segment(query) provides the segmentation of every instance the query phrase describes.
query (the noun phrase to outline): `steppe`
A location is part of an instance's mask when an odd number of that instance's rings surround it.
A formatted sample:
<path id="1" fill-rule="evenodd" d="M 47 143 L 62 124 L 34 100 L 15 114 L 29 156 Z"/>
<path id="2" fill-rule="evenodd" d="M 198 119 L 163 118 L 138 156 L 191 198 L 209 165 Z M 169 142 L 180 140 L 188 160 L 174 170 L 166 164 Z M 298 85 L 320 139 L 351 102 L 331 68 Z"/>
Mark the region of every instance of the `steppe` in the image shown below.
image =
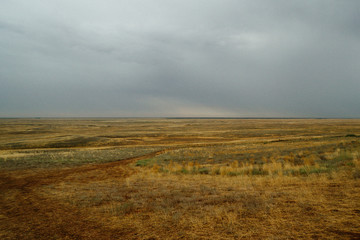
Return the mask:
<path id="1" fill-rule="evenodd" d="M 110 118 L 84 119 L 0 119 L 0 239 L 360 239 L 360 119 L 160 119 L 152 118 L 122 119 Z"/>

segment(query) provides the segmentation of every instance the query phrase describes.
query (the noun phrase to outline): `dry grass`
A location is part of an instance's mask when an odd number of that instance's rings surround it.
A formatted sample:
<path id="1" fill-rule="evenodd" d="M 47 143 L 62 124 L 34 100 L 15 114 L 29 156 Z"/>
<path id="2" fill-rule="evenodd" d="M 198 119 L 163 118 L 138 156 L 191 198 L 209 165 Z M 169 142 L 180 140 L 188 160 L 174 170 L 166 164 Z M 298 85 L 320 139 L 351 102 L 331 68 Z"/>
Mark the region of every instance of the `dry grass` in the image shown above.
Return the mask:
<path id="1" fill-rule="evenodd" d="M 44 195 L 83 209 L 92 216 L 100 217 L 99 220 L 122 231 L 131 230 L 123 237 L 127 239 L 176 239 L 180 238 L 191 239 L 231 239 L 235 238 L 260 239 L 275 237 L 279 239 L 300 238 L 337 239 L 341 238 L 352 239 L 358 234 L 360 217 L 359 211 L 360 183 L 347 177 L 344 173 L 339 173 L 332 177 L 315 175 L 308 177 L 270 176 L 242 176 L 230 177 L 218 175 L 182 175 L 158 173 L 144 169 L 136 174 L 129 177 L 124 181 L 118 180 L 81 183 L 62 184 L 50 189 L 46 188 L 42 190 Z"/>
<path id="2" fill-rule="evenodd" d="M 142 119 L 62 120 L 20 120 L 0 120 L 0 167 L 0 239 L 241 239 L 360 239 L 360 153 L 360 120 L 190 120 Z"/>

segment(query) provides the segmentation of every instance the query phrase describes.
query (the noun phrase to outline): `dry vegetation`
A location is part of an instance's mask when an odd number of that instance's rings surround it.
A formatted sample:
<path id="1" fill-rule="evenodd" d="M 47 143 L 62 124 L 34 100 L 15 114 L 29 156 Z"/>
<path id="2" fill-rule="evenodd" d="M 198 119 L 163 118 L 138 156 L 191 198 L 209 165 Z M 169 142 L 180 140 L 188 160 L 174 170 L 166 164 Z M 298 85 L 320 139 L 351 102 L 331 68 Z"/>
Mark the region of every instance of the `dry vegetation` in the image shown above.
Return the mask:
<path id="1" fill-rule="evenodd" d="M 1 119 L 0 127 L 0 239 L 324 239 L 360 239 L 360 120 L 262 119 L 258 120 L 222 119 L 57 119 Z"/>

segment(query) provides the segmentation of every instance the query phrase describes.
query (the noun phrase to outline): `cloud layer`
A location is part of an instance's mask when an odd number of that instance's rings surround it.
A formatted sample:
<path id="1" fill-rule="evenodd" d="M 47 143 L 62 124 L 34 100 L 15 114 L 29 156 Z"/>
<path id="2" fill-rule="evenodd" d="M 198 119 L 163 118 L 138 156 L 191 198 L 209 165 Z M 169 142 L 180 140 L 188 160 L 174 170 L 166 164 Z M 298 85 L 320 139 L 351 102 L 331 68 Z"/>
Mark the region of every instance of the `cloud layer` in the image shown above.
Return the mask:
<path id="1" fill-rule="evenodd" d="M 360 117 L 360 2 L 356 0 L 339 1 L 335 0 L 295 1 L 237 0 L 159 0 L 151 1 L 141 0 L 123 1 L 113 0 L 103 1 L 97 0 L 17 1 L 3 0 L 0 9 L 0 117 L 63 116 L 109 116 L 136 117 L 140 116 L 267 117 Z"/>

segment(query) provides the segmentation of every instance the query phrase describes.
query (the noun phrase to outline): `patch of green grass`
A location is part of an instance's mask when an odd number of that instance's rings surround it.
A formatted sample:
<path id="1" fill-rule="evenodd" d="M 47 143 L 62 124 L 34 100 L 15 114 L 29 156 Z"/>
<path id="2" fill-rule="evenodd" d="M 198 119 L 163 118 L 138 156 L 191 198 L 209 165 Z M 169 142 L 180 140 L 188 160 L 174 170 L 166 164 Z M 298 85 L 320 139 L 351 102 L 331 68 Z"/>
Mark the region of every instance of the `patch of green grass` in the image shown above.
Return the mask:
<path id="1" fill-rule="evenodd" d="M 198 171 L 199 174 L 209 174 L 210 170 L 208 168 L 204 167 L 203 168 L 199 168 Z"/>
<path id="2" fill-rule="evenodd" d="M 353 162 L 347 162 L 346 165 L 350 167 L 355 167 L 355 163 Z"/>
<path id="3" fill-rule="evenodd" d="M 334 161 L 339 162 L 343 162 L 348 161 L 353 159 L 353 157 L 351 153 L 347 151 L 341 151 L 339 155 L 340 156 L 335 157 L 334 160 Z"/>
<path id="4" fill-rule="evenodd" d="M 17 152 L 25 155 L 19 156 L 8 156 L 5 160 L 5 158 L 0 159 L 0 168 L 9 169 L 23 169 L 44 168 L 48 168 L 69 167 L 92 163 L 103 163 L 122 160 L 127 158 L 136 157 L 160 150 L 160 147 L 129 147 L 127 148 L 101 149 L 90 150 L 83 149 L 79 150 L 73 149 L 66 149 L 32 150 L 33 151 L 25 150 L 19 151 Z"/>
<path id="5" fill-rule="evenodd" d="M 187 169 L 183 168 L 180 170 L 180 173 L 185 174 L 189 174 L 190 173 Z"/>
<path id="6" fill-rule="evenodd" d="M 125 202 L 125 203 L 113 205 L 109 207 L 108 211 L 113 215 L 116 216 L 122 216 L 128 214 L 129 214 L 135 210 L 135 204 L 132 202 Z"/>
<path id="7" fill-rule="evenodd" d="M 143 167 L 147 166 L 151 166 L 155 163 L 155 159 L 154 158 L 150 158 L 148 159 L 138 160 L 135 165 L 138 166 Z"/>
<path id="8" fill-rule="evenodd" d="M 236 176 L 243 175 L 243 173 L 239 172 L 231 172 L 233 171 L 227 173 L 228 176 Z"/>
<path id="9" fill-rule="evenodd" d="M 253 168 L 251 172 L 251 175 L 268 175 L 268 172 L 263 170 L 264 169 L 257 168 Z"/>
<path id="10" fill-rule="evenodd" d="M 127 202 L 122 204 L 121 204 L 118 209 L 119 211 L 119 213 L 126 214 L 128 214 L 132 212 L 135 208 L 135 204 L 132 202 Z"/>
<path id="11" fill-rule="evenodd" d="M 297 171 L 292 171 L 292 175 L 295 175 L 308 176 L 312 174 L 316 174 L 329 173 L 333 170 L 329 168 L 319 167 L 308 167 L 306 166 L 301 168 Z"/>
<path id="12" fill-rule="evenodd" d="M 352 167 L 353 165 L 353 161 L 352 163 L 353 157 L 352 152 L 350 151 L 345 150 L 341 150 L 339 154 L 335 157 L 331 159 L 322 159 L 317 163 L 320 165 L 321 171 L 325 171 L 328 172 L 333 171 L 337 171 L 341 168 L 346 167 Z"/>

